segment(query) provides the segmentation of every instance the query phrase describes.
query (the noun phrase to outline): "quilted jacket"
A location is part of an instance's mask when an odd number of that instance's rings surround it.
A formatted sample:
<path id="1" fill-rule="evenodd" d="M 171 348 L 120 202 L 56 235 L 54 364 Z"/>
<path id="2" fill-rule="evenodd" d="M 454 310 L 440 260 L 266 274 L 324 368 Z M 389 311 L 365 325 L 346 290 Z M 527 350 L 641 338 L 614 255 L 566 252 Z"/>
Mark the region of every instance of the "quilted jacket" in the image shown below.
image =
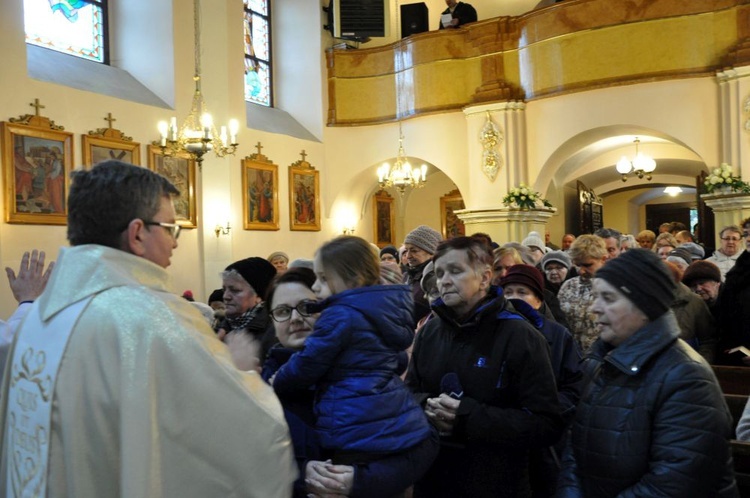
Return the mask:
<path id="1" fill-rule="evenodd" d="M 557 497 L 733 497 L 738 495 L 734 477 L 729 439 L 732 435 L 732 419 L 712 370 L 702 357 L 678 337 L 680 332 L 673 313 L 669 311 L 614 348 L 597 339 L 587 357 L 586 368 L 591 377 L 578 406 L 570 443 L 565 455 Z"/>
<path id="2" fill-rule="evenodd" d="M 281 395 L 292 390 L 316 386 L 315 411 L 317 428 L 324 448 L 346 452 L 383 453 L 398 452 L 412 447 L 430 436 L 430 426 L 422 410 L 397 374 L 399 362 L 399 353 L 410 346 L 414 337 L 413 305 L 410 289 L 405 285 L 376 285 L 347 290 L 332 296 L 321 303 L 322 312 L 302 351 L 293 355 L 285 365 L 280 368 L 273 382 L 274 389 Z"/>

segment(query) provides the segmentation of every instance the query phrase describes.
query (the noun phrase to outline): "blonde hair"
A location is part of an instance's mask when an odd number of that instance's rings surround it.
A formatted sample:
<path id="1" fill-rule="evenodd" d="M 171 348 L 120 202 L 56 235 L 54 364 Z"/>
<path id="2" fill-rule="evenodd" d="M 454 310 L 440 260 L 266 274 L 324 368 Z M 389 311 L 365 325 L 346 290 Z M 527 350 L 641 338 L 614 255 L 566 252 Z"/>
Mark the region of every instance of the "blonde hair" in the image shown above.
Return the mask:
<path id="1" fill-rule="evenodd" d="M 666 240 L 671 247 L 675 248 L 679 245 L 675 237 L 671 233 L 667 232 L 663 232 L 656 237 L 653 248 L 653 252 L 658 252 L 659 244 L 662 241 Z"/>
<path id="2" fill-rule="evenodd" d="M 587 259 L 601 259 L 608 255 L 605 240 L 598 236 L 589 234 L 585 234 L 576 238 L 570 248 L 570 256 L 575 265 L 576 261 L 579 263 Z"/>

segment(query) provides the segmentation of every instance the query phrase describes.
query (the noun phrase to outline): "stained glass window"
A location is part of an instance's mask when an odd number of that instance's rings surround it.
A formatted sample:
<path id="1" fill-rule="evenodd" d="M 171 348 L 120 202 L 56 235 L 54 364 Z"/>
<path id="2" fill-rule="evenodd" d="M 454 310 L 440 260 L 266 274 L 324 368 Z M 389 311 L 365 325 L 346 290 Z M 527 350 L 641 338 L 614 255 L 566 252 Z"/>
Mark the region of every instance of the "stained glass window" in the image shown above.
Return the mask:
<path id="1" fill-rule="evenodd" d="M 107 36 L 107 0 L 24 0 L 24 10 L 26 42 L 31 44 L 105 64 L 109 62 L 106 46 Z"/>
<path id="2" fill-rule="evenodd" d="M 244 0 L 244 39 L 245 61 L 245 100 L 251 102 L 267 106 L 272 106 L 272 77 L 271 54 L 271 36 L 269 0 Z"/>

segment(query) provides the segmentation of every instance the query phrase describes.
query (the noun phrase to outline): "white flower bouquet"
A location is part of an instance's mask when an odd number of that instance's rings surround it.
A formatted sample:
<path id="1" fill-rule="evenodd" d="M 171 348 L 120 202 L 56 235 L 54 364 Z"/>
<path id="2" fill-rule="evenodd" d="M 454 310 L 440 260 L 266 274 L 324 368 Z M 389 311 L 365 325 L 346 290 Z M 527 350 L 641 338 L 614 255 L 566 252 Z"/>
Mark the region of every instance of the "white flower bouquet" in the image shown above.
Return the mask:
<path id="1" fill-rule="evenodd" d="M 530 209 L 540 207 L 553 207 L 551 203 L 546 199 L 542 198 L 540 193 L 534 191 L 522 182 L 519 187 L 513 188 L 502 199 L 503 204 L 508 207 L 515 207 L 523 209 Z"/>
<path id="2" fill-rule="evenodd" d="M 706 178 L 704 184 L 704 188 L 707 193 L 714 193 L 725 190 L 729 190 L 735 192 L 739 192 L 750 193 L 750 185 L 742 181 L 740 177 L 735 175 L 734 168 L 730 165 L 726 163 L 722 163 L 719 167 L 715 168 Z"/>

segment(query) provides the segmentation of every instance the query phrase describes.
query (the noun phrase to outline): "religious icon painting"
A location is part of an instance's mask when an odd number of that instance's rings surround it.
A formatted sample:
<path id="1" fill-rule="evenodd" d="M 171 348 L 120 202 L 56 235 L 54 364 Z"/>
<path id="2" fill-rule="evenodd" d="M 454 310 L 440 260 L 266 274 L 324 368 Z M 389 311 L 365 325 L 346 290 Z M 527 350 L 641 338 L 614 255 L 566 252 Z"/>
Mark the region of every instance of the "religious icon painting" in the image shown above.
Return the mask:
<path id="1" fill-rule="evenodd" d="M 73 133 L 66 132 L 52 121 L 39 115 L 37 110 L 37 116 L 27 115 L 0 124 L 2 131 L 2 159 L 6 190 L 6 219 L 8 223 L 54 225 L 65 225 L 67 221 L 67 196 L 69 179 L 73 163 Z"/>
<path id="2" fill-rule="evenodd" d="M 153 171 L 167 178 L 180 192 L 173 200 L 176 216 L 176 222 L 184 228 L 197 228 L 196 185 L 196 168 L 195 161 L 187 153 L 172 155 L 165 155 L 159 146 L 150 145 L 148 159 L 148 168 Z"/>
<path id="3" fill-rule="evenodd" d="M 444 196 L 440 198 L 441 225 L 442 237 L 446 240 L 461 236 L 465 236 L 465 227 L 463 221 L 458 218 L 454 211 L 465 209 L 465 205 L 459 190 L 455 189 Z"/>
<path id="4" fill-rule="evenodd" d="M 121 131 L 111 127 L 111 122 L 116 120 L 110 116 L 106 118 L 110 123 L 110 128 L 100 128 L 87 134 L 82 136 L 82 145 L 83 165 L 88 168 L 100 162 L 108 160 L 117 160 L 136 165 L 140 165 L 140 144 L 133 141 L 131 137 L 125 136 Z"/>
<path id="5" fill-rule="evenodd" d="M 243 221 L 244 229 L 249 230 L 279 230 L 278 175 L 278 166 L 272 163 L 263 154 L 257 153 L 242 160 Z"/>
<path id="6" fill-rule="evenodd" d="M 294 231 L 321 231 L 321 223 L 319 173 L 304 158 L 305 154 L 303 150 L 303 159 L 292 164 L 289 168 L 289 190 L 290 212 L 290 229 Z"/>
<path id="7" fill-rule="evenodd" d="M 375 242 L 381 249 L 386 246 L 391 245 L 395 245 L 395 213 L 393 203 L 394 199 L 384 190 L 380 190 L 373 196 L 373 203 Z"/>

